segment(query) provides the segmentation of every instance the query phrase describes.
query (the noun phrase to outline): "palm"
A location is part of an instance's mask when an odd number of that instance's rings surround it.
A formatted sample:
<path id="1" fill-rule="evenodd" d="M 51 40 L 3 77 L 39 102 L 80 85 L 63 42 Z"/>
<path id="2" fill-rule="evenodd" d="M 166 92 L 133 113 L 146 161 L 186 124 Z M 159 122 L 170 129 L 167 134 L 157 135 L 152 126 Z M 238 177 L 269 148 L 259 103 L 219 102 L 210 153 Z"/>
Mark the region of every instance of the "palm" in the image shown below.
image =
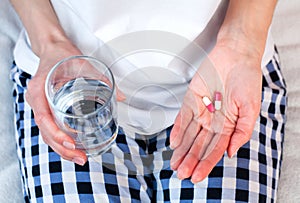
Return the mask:
<path id="1" fill-rule="evenodd" d="M 209 57 L 211 63 L 207 60 L 199 69 L 192 81 L 187 92 L 181 109 L 177 117 L 171 134 L 170 141 L 174 151 L 171 161 L 172 168 L 178 171 L 178 177 L 183 179 L 192 176 L 192 181 L 197 182 L 205 178 L 221 158 L 227 149 L 229 156 L 232 156 L 238 148 L 249 140 L 258 114 L 260 105 L 261 77 L 258 60 L 250 58 L 227 48 L 220 47 L 214 49 Z M 220 91 L 223 93 L 222 110 L 211 113 L 207 110 L 202 101 L 202 97 L 211 95 L 215 91 Z"/>

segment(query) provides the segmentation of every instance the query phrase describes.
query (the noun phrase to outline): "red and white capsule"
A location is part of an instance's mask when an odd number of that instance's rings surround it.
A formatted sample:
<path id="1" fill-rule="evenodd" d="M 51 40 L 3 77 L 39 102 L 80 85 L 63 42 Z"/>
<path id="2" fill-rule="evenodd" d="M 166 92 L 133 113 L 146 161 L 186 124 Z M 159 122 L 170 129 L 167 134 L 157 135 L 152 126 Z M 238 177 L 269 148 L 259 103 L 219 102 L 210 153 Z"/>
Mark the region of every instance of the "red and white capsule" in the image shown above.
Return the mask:
<path id="1" fill-rule="evenodd" d="M 222 94 L 219 92 L 215 92 L 214 97 L 215 99 L 214 104 L 215 110 L 221 110 L 222 104 Z"/>
<path id="2" fill-rule="evenodd" d="M 213 113 L 215 110 L 215 108 L 213 104 L 209 98 L 205 96 L 202 98 L 202 100 L 203 102 L 209 112 Z"/>

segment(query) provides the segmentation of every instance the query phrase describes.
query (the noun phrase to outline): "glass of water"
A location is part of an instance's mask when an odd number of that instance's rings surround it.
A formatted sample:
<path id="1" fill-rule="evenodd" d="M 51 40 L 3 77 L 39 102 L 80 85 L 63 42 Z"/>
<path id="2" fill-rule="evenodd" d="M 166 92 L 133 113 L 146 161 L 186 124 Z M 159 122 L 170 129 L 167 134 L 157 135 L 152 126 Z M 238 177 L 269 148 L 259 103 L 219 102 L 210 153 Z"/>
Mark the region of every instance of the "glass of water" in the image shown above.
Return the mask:
<path id="1" fill-rule="evenodd" d="M 111 71 L 104 63 L 94 58 L 87 56 L 72 56 L 61 61 L 56 64 L 49 73 L 46 80 L 45 89 L 47 99 L 55 120 L 60 129 L 72 137 L 75 141 L 77 149 L 85 150 L 87 156 L 94 156 L 99 155 L 107 151 L 115 141 L 118 129 L 117 120 L 117 109 L 115 87 L 114 79 Z"/>

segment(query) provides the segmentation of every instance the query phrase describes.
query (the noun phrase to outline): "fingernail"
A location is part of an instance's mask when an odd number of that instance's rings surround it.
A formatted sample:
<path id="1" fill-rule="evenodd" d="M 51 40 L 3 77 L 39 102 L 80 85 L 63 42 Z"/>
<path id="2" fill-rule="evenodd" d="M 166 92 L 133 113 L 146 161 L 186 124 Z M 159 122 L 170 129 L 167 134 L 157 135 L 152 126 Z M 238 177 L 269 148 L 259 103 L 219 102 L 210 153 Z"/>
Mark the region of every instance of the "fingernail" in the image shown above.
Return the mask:
<path id="1" fill-rule="evenodd" d="M 126 97 L 124 93 L 122 91 L 118 90 L 117 93 L 118 100 L 122 101 L 126 99 Z"/>
<path id="2" fill-rule="evenodd" d="M 79 157 L 76 157 L 72 159 L 73 162 L 79 165 L 83 166 L 85 164 L 85 160 Z"/>
<path id="3" fill-rule="evenodd" d="M 192 178 L 191 181 L 193 184 L 196 184 L 200 182 L 202 180 L 199 178 Z"/>
<path id="4" fill-rule="evenodd" d="M 72 143 L 65 141 L 63 142 L 63 146 L 69 149 L 74 150 L 75 149 L 75 145 Z"/>
<path id="5" fill-rule="evenodd" d="M 170 148 L 174 150 L 178 145 L 178 141 L 175 139 L 172 141 L 170 141 Z"/>
<path id="6" fill-rule="evenodd" d="M 191 182 L 194 184 L 196 184 L 202 181 L 203 180 L 203 176 L 202 178 L 198 173 L 197 175 L 193 175 L 191 178 Z"/>
<path id="7" fill-rule="evenodd" d="M 190 173 L 192 172 L 190 167 L 186 166 L 182 166 L 182 164 L 178 169 L 177 175 L 181 180 L 191 177 L 192 174 Z"/>
<path id="8" fill-rule="evenodd" d="M 184 178 L 180 172 L 177 172 L 177 177 L 179 180 L 183 180 Z"/>
<path id="9" fill-rule="evenodd" d="M 118 92 L 120 97 L 124 99 L 126 99 L 126 98 L 125 94 L 121 91 Z"/>
<path id="10" fill-rule="evenodd" d="M 234 153 L 231 154 L 231 156 L 229 156 L 230 159 L 234 157 L 237 153 L 239 149 L 236 149 Z"/>

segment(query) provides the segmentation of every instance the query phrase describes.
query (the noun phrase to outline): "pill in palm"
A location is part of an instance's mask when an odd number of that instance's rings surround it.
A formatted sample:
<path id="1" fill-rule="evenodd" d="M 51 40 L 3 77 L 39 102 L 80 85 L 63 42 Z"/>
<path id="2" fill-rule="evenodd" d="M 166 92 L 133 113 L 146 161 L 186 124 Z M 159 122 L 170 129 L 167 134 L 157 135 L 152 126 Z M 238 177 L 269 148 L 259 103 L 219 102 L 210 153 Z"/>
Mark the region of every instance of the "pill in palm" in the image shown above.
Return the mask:
<path id="1" fill-rule="evenodd" d="M 214 98 L 215 98 L 214 104 L 215 110 L 220 110 L 222 106 L 222 94 L 219 92 L 215 92 Z"/>
<path id="2" fill-rule="evenodd" d="M 215 108 L 213 104 L 210 99 L 206 96 L 205 95 L 202 99 L 202 100 L 204 104 L 208 110 L 208 111 L 212 113 L 213 112 L 215 111 Z"/>

